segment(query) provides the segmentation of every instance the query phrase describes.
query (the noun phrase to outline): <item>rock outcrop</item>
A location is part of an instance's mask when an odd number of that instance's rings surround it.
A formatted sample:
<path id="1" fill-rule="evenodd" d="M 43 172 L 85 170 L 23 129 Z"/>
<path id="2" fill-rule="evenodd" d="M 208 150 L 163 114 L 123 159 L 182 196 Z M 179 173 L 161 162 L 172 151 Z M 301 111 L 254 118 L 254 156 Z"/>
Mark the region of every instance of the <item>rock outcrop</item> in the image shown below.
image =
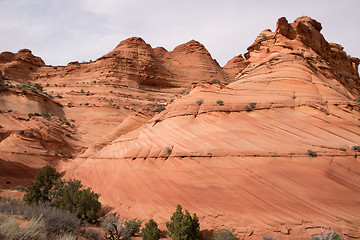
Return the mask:
<path id="1" fill-rule="evenodd" d="M 163 227 L 178 203 L 198 215 L 203 229 L 229 228 L 245 239 L 259 239 L 265 234 L 280 238 L 305 239 L 325 228 L 332 228 L 349 238 L 360 238 L 359 220 L 360 168 L 358 146 L 360 142 L 360 108 L 359 104 L 360 84 L 358 71 L 359 59 L 348 56 L 340 45 L 327 42 L 320 32 L 322 28 L 320 23 L 308 17 L 301 17 L 290 23 L 284 18 L 279 19 L 274 32 L 268 29 L 261 32 L 245 54 L 236 56 L 222 68 L 201 43 L 192 40 L 169 51 L 162 47 L 153 48 L 140 38 L 132 38 L 122 41 L 114 50 L 94 61 L 83 63 L 74 62 L 64 66 L 47 66 L 25 49 L 16 54 L 2 53 L 0 57 L 1 82 L 0 109 L 1 126 L 0 131 L 0 187 L 6 182 L 27 184 L 38 168 L 49 163 L 65 173 L 65 178 L 77 178 L 100 194 L 102 203 L 113 207 L 123 217 L 146 219 L 153 218 Z M 44 113 L 44 117 L 27 115 L 35 110 Z M 17 177 L 21 171 L 25 174 L 23 179 Z M 25 81 L 32 85 L 22 86 Z"/>
<path id="2" fill-rule="evenodd" d="M 360 196 L 358 151 L 352 147 L 359 144 L 360 140 L 358 120 L 360 116 L 359 105 L 356 100 L 359 83 L 355 61 L 333 48 L 334 44 L 328 44 L 320 33 L 321 25 L 311 18 L 303 17 L 290 24 L 283 18 L 279 19 L 276 31 L 264 30 L 248 49 L 244 59 L 240 56 L 229 62 L 225 70 L 237 65 L 240 69 L 235 81 L 227 85 L 202 83 L 194 87 L 190 93 L 176 99 L 163 111 L 132 131 L 126 132 L 90 156 L 80 156 L 72 162 L 63 166 L 67 177 L 76 177 L 102 194 L 102 202 L 112 206 L 125 217 L 155 218 L 163 226 L 178 203 L 198 214 L 203 228 L 215 228 L 221 226 L 232 228 L 244 238 L 258 239 L 263 235 L 272 235 L 281 238 L 288 234 L 293 239 L 306 239 L 321 228 L 332 227 L 346 236 L 359 237 L 358 200 Z M 174 51 L 199 52 L 203 47 L 193 42 Z M 156 53 L 164 60 L 168 53 L 159 48 Z M 346 232 L 342 226 L 346 222 Z"/>

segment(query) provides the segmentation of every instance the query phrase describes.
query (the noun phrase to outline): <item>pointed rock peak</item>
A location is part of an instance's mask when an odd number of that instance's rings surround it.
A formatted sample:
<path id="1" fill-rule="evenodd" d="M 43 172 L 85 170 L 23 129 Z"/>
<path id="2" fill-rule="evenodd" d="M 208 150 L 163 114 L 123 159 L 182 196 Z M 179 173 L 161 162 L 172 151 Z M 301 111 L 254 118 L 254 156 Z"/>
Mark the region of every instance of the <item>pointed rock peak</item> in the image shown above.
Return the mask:
<path id="1" fill-rule="evenodd" d="M 181 53 L 186 54 L 197 53 L 206 54 L 210 55 L 210 54 L 205 47 L 205 46 L 197 41 L 193 40 L 190 41 L 184 44 L 178 46 L 174 48 L 173 52 L 176 53 Z"/>
<path id="2" fill-rule="evenodd" d="M 286 18 L 284 17 L 282 17 L 278 19 L 276 26 L 276 33 L 283 34 L 281 35 L 287 36 L 288 34 L 289 28 L 289 24 Z"/>

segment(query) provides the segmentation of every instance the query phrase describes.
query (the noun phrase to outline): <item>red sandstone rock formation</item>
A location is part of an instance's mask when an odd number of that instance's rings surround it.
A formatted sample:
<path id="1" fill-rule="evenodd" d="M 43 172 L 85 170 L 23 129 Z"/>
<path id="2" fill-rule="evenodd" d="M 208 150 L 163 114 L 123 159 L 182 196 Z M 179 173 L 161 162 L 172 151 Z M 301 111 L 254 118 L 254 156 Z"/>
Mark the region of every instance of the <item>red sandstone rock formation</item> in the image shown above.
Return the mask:
<path id="1" fill-rule="evenodd" d="M 29 179 L 39 167 L 53 160 L 49 156 L 61 147 L 64 152 L 62 158 L 69 161 L 60 163 L 59 169 L 65 171 L 68 178 L 78 178 L 87 186 L 102 194 L 101 201 L 111 206 L 124 217 L 153 218 L 163 227 L 178 203 L 199 215 L 202 229 L 223 227 L 234 228 L 239 235 L 246 239 L 259 239 L 264 234 L 293 239 L 306 239 L 322 227 L 331 227 L 348 237 L 360 238 L 358 201 L 360 194 L 358 152 L 351 147 L 360 145 L 359 124 L 359 104 L 356 100 L 360 90 L 358 69 L 359 59 L 348 56 L 340 45 L 327 42 L 320 32 L 321 24 L 309 17 L 302 17 L 289 24 L 285 18 L 280 18 L 275 31 L 265 30 L 256 39 L 245 54 L 233 58 L 222 69 L 203 45 L 193 40 L 168 51 L 163 48 L 153 48 L 138 37 L 122 41 L 114 50 L 93 62 L 85 63 L 71 63 L 66 66 L 45 66 L 39 61 L 27 61 L 35 70 L 28 73 L 27 65 L 21 65 L 10 53 L 0 54 L 0 68 L 4 74 L 2 86 L 8 81 L 28 81 L 42 85 L 47 94 L 52 95 L 51 104 L 61 103 L 63 107 L 46 108 L 43 104 L 48 97 L 39 94 L 27 95 L 17 91 L 0 95 L 6 104 L 1 105 L 1 136 L 10 131 L 14 133 L 14 138 L 3 138 L 0 144 L 0 167 L 13 164 L 0 174 L 2 182 L 25 169 L 19 163 L 30 162 Z M 24 124 L 13 119 L 29 112 L 31 108 L 48 109 L 54 111 L 54 120 L 30 119 L 31 126 L 39 126 L 39 132 L 50 133 L 55 139 L 48 142 L 56 143 L 54 149 L 38 146 L 44 142 L 17 136 L 16 131 L 23 128 Z M 60 116 L 72 120 L 70 128 L 56 121 Z M 15 155 L 7 152 L 14 144 L 19 148 Z M 9 66 L 20 66 L 19 71 L 8 72 Z M 223 84 L 208 84 L 214 78 L 219 79 Z M 31 141 L 30 152 L 20 153 Z M 183 89 L 191 90 L 190 94 L 178 94 Z M 14 110 L 11 114 L 5 111 L 10 104 Z M 308 150 L 318 153 L 316 157 L 309 156 Z M 73 160 L 68 158 L 78 156 Z"/>

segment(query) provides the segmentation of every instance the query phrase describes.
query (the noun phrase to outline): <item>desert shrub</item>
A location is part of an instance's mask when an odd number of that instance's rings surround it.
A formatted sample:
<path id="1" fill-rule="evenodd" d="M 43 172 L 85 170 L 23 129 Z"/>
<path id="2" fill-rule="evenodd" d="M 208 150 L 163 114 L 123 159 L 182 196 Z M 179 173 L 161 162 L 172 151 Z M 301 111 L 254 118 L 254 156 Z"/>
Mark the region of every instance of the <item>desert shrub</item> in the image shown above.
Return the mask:
<path id="1" fill-rule="evenodd" d="M 181 95 L 186 94 L 190 92 L 188 91 L 184 89 L 180 91 L 180 94 L 183 94 Z"/>
<path id="2" fill-rule="evenodd" d="M 262 240 L 276 240 L 276 237 L 268 236 L 266 236 L 266 235 L 262 237 Z"/>
<path id="3" fill-rule="evenodd" d="M 20 240 L 47 239 L 46 236 L 46 231 L 45 224 L 41 217 L 35 218 L 30 219 L 28 223 L 22 228 L 19 227 L 19 225 L 14 218 L 10 216 L 0 215 L 0 233 L 1 239 L 8 240 L 15 240 L 13 239 Z"/>
<path id="4" fill-rule="evenodd" d="M 145 240 L 156 240 L 160 239 L 160 231 L 156 222 L 152 219 L 150 219 L 145 225 L 145 226 L 142 230 L 142 239 Z"/>
<path id="5" fill-rule="evenodd" d="M 312 157 L 316 157 L 317 155 L 318 154 L 314 151 L 310 150 L 308 150 L 308 155 L 310 155 Z"/>
<path id="6" fill-rule="evenodd" d="M 298 96 L 294 95 L 292 97 L 293 99 L 297 99 L 295 98 Z"/>
<path id="7" fill-rule="evenodd" d="M 209 82 L 212 84 L 216 83 L 220 84 L 222 82 L 218 79 L 213 79 Z"/>
<path id="8" fill-rule="evenodd" d="M 124 223 L 119 220 L 117 216 L 111 215 L 104 219 L 101 225 L 105 232 L 105 237 L 106 239 L 110 239 L 125 240 L 130 239 L 131 236 L 129 230 L 125 227 Z"/>
<path id="9" fill-rule="evenodd" d="M 16 185 L 18 186 L 14 186 L 9 189 L 11 190 L 15 190 L 21 192 L 22 192 L 26 191 L 26 187 L 24 187 L 21 185 Z"/>
<path id="10" fill-rule="evenodd" d="M 161 112 L 167 109 L 163 106 L 160 106 L 156 108 L 155 111 L 156 112 L 160 113 Z"/>
<path id="11" fill-rule="evenodd" d="M 106 217 L 101 223 L 101 228 L 105 231 L 107 232 L 112 229 L 113 225 L 117 223 L 119 220 L 117 216 L 114 215 L 110 215 Z"/>
<path id="12" fill-rule="evenodd" d="M 198 99 L 197 101 L 196 99 L 196 104 L 199 105 L 199 106 L 203 104 L 203 99 Z"/>
<path id="13" fill-rule="evenodd" d="M 50 201 L 49 197 L 49 193 L 50 189 L 54 186 L 55 182 L 60 178 L 60 174 L 53 168 L 49 166 L 44 166 L 38 173 L 35 178 L 35 183 L 28 187 L 24 196 L 24 201 L 27 203 L 36 203 L 41 202 Z"/>
<path id="14" fill-rule="evenodd" d="M 142 222 L 143 221 L 139 220 L 131 219 L 133 220 L 128 220 L 124 222 L 125 227 L 129 232 L 130 236 L 134 236 L 137 233 L 139 233 Z"/>
<path id="15" fill-rule="evenodd" d="M 356 151 L 360 151 L 360 146 L 353 146 L 352 149 Z"/>
<path id="16" fill-rule="evenodd" d="M 87 228 L 81 229 L 80 234 L 81 232 L 81 234 L 85 239 L 100 240 L 102 239 L 101 232 L 93 228 L 85 227 Z"/>
<path id="17" fill-rule="evenodd" d="M 33 218 L 37 218 L 41 217 L 45 222 L 46 228 L 49 232 L 55 233 L 68 232 L 72 231 L 76 229 L 80 226 L 80 220 L 76 216 L 76 215 L 67 211 L 63 211 L 54 207 L 50 206 L 49 203 L 44 203 L 40 202 L 37 204 L 27 204 L 21 201 L 8 198 L 0 198 L 0 213 L 4 214 L 21 216 L 25 219 L 29 220 Z"/>
<path id="18" fill-rule="evenodd" d="M 249 112 L 250 111 L 253 109 L 248 105 L 246 105 L 245 108 L 245 110 Z"/>
<path id="19" fill-rule="evenodd" d="M 65 233 L 58 238 L 60 240 L 77 240 L 77 238 L 74 234 L 70 233 Z"/>
<path id="20" fill-rule="evenodd" d="M 216 103 L 221 106 L 225 105 L 223 104 L 225 103 L 221 100 L 217 100 Z"/>
<path id="21" fill-rule="evenodd" d="M 172 149 L 171 148 L 167 146 L 165 149 L 166 152 L 169 156 L 172 152 Z"/>
<path id="22" fill-rule="evenodd" d="M 269 37 L 265 34 L 264 33 L 260 39 L 260 41 L 264 41 L 269 39 Z"/>
<path id="23" fill-rule="evenodd" d="M 47 112 L 42 112 L 41 115 L 42 117 L 48 120 L 50 119 L 50 114 Z"/>
<path id="24" fill-rule="evenodd" d="M 228 229 L 222 229 L 224 230 L 219 230 L 214 233 L 212 237 L 213 240 L 238 240 L 240 239 L 236 237 L 236 234 L 235 236 L 233 229 L 232 231 Z"/>
<path id="25" fill-rule="evenodd" d="M 185 215 L 182 211 L 182 209 L 181 205 L 177 205 L 177 208 L 170 220 L 170 221 L 166 223 L 166 226 L 168 230 L 169 236 L 174 240 L 192 240 L 201 239 L 199 219 L 197 217 L 195 213 L 194 214 L 192 218 L 190 214 L 186 209 L 185 211 Z"/>
<path id="26" fill-rule="evenodd" d="M 340 236 L 340 235 L 335 232 L 332 231 L 332 232 L 328 234 L 329 233 L 324 232 L 320 234 L 318 234 L 311 236 L 310 240 L 346 240 L 344 239 L 346 238 L 342 239 Z"/>
<path id="27" fill-rule="evenodd" d="M 89 188 L 85 189 L 81 189 L 83 186 L 79 180 L 74 180 L 64 181 L 60 180 L 60 174 L 53 168 L 49 166 L 45 166 L 40 170 L 35 179 L 35 183 L 28 188 L 23 200 L 27 203 L 31 203 L 48 202 L 52 205 L 62 210 L 66 210 L 76 214 L 82 221 L 95 221 L 103 215 L 101 204 L 98 200 L 100 195 L 94 192 Z"/>
<path id="28" fill-rule="evenodd" d="M 97 221 L 103 214 L 101 204 L 98 200 L 100 195 L 92 191 L 91 192 L 91 188 L 82 189 L 83 186 L 79 180 L 72 180 L 66 181 L 58 180 L 50 191 L 49 195 L 51 196 L 51 205 L 55 206 L 62 210 L 67 210 L 77 215 L 79 219 L 90 222 L 93 221 Z"/>
<path id="29" fill-rule="evenodd" d="M 256 107 L 257 103 L 253 102 L 251 102 L 250 101 L 249 106 L 253 109 Z"/>
<path id="30" fill-rule="evenodd" d="M 35 83 L 34 87 L 38 89 L 39 91 L 43 91 L 43 88 L 41 84 Z"/>
<path id="31" fill-rule="evenodd" d="M 338 148 L 342 151 L 346 151 L 346 148 L 340 147 L 342 148 Z"/>

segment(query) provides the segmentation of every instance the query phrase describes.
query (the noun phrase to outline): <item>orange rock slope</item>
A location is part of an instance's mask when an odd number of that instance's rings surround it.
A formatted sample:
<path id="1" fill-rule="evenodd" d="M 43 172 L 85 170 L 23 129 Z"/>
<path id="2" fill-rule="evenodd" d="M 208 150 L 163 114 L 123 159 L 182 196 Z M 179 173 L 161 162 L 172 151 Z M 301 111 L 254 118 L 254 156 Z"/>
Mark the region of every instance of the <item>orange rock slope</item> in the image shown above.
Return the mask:
<path id="1" fill-rule="evenodd" d="M 167 109 L 131 131 L 121 134 L 109 144 L 91 155 L 80 156 L 63 167 L 68 178 L 76 177 L 102 194 L 101 201 L 115 208 L 123 217 L 154 218 L 163 227 L 178 203 L 199 215 L 203 229 L 227 227 L 236 229 L 236 233 L 245 238 L 259 239 L 263 234 L 272 235 L 284 239 L 305 239 L 324 228 L 332 228 L 350 238 L 360 238 L 359 228 L 360 220 L 360 166 L 358 154 L 352 147 L 360 144 L 359 105 L 356 101 L 359 91 L 358 59 L 348 57 L 341 46 L 327 43 L 320 33 L 321 24 L 309 18 L 303 17 L 290 24 L 283 18 L 279 19 L 275 33 L 269 30 L 263 31 L 242 59 L 228 62 L 246 67 L 236 77 L 236 81 L 226 86 L 218 84 L 199 84 L 187 95 L 179 97 L 169 105 Z M 309 156 L 315 152 L 317 156 Z"/>
<path id="2" fill-rule="evenodd" d="M 259 239 L 264 235 L 276 236 L 280 239 L 307 239 L 312 235 L 331 228 L 350 239 L 360 239 L 360 174 L 359 151 L 360 140 L 359 109 L 360 81 L 358 71 L 359 59 L 348 56 L 340 45 L 327 42 L 321 34 L 321 24 L 309 17 L 302 17 L 289 24 L 285 18 L 279 18 L 275 32 L 265 29 L 243 55 L 238 55 L 221 68 L 202 45 L 193 40 L 168 51 L 163 48 L 153 48 L 139 38 L 131 38 L 122 42 L 111 52 L 93 62 L 85 63 L 72 63 L 63 67 L 42 66 L 39 61 L 25 61 L 27 65 L 5 56 L 0 64 L 0 71 L 8 74 L 15 65 L 24 70 L 10 72 L 20 81 L 41 84 L 48 95 L 52 95 L 51 101 L 63 105 L 44 125 L 62 130 L 58 134 L 70 148 L 59 163 L 58 169 L 65 172 L 65 178 L 77 178 L 101 194 L 101 201 L 126 218 L 155 219 L 163 230 L 177 203 L 199 216 L 202 229 L 231 228 L 243 239 Z M 37 163 L 39 149 L 32 154 L 24 153 L 18 155 Z M 18 163 L 17 158 L 10 154 L 0 156 L 6 163 Z M 26 113 L 27 108 L 16 108 L 14 117 Z M 0 155 L 10 145 L 3 140 Z M 15 166 L 4 171 L 13 173 L 21 168 Z M 70 126 L 61 124 L 60 116 L 70 122 Z M 11 120 L 7 128 L 15 129 L 17 125 Z M 15 96 L 30 98 L 18 90 Z M 24 146 L 18 139 L 10 142 Z M 3 111 L 1 118 L 10 113 Z M 6 101 L 18 101 L 7 97 Z M 219 81 L 209 82 L 216 77 Z"/>
<path id="3" fill-rule="evenodd" d="M 105 146 L 120 135 L 140 126 L 156 113 L 160 111 L 181 92 L 189 91 L 193 82 L 208 82 L 215 77 L 222 81 L 229 80 L 218 64 L 207 51 L 203 45 L 193 40 L 178 47 L 174 51 L 168 52 L 163 48 L 152 48 L 140 38 L 131 38 L 121 42 L 113 51 L 94 61 L 80 63 L 76 62 L 70 63 L 66 66 L 48 66 L 38 57 L 34 56 L 30 50 L 24 49 L 16 53 L 5 52 L 0 54 L 1 89 L 0 100 L 1 137 L 0 150 L 0 187 L 9 187 L 21 184 L 26 185 L 30 183 L 38 170 L 46 164 L 57 166 L 58 162 L 69 160 L 81 153 L 90 154 Z"/>

